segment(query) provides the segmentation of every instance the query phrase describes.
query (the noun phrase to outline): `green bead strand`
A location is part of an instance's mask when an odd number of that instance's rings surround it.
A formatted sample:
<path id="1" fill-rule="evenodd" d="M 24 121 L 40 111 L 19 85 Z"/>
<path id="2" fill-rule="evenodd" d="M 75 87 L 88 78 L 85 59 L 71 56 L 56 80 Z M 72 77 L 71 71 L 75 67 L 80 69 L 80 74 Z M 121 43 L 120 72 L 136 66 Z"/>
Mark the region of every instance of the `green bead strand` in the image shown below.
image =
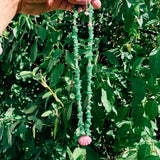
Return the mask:
<path id="1" fill-rule="evenodd" d="M 93 36 L 94 38 L 93 29 L 93 23 L 92 25 L 93 17 L 92 19 L 93 15 L 93 8 L 91 4 L 89 4 L 89 20 L 88 29 L 89 33 L 88 44 L 88 53 L 87 60 L 88 58 L 87 74 L 87 83 L 88 81 L 87 90 L 87 94 L 88 104 L 86 110 L 86 116 L 85 129 L 86 135 L 90 136 L 91 134 L 91 132 L 90 127 L 92 123 L 91 120 L 92 116 L 91 113 L 91 108 L 92 88 L 91 89 L 92 82 L 92 71 L 93 67 L 92 63 L 93 51 L 92 53 L 93 47 Z"/>
<path id="2" fill-rule="evenodd" d="M 81 86 L 80 75 L 80 71 L 78 61 L 79 63 L 78 58 L 79 60 L 78 50 L 79 46 L 78 45 L 78 28 L 76 22 L 77 17 L 78 19 L 78 14 L 77 10 L 74 10 L 74 16 L 73 14 L 74 19 L 73 24 L 73 36 L 72 36 L 74 44 L 74 49 L 73 47 L 74 53 L 75 69 L 75 82 L 76 94 L 76 98 L 78 109 L 78 126 L 80 131 L 80 135 L 84 135 L 85 134 L 84 125 L 83 118 L 83 114 L 81 102 Z"/>
<path id="3" fill-rule="evenodd" d="M 80 76 L 79 61 L 78 48 L 79 50 L 78 41 L 78 30 L 76 22 L 77 17 L 78 19 L 78 14 L 77 10 L 74 10 L 74 16 L 73 14 L 74 19 L 73 24 L 73 36 L 72 36 L 74 44 L 74 51 L 75 69 L 75 81 L 76 95 L 76 99 L 78 107 L 78 127 L 80 131 L 81 136 L 84 135 L 90 136 L 91 134 L 91 132 L 90 127 L 92 123 L 91 120 L 92 117 L 91 112 L 91 108 L 92 100 L 91 102 L 92 96 L 92 87 L 91 89 L 92 81 L 92 71 L 93 67 L 92 63 L 93 51 L 92 53 L 93 43 L 93 38 L 94 36 L 93 31 L 93 27 L 92 23 L 93 19 L 93 8 L 91 4 L 89 4 L 89 18 L 88 29 L 89 33 L 88 44 L 87 55 L 88 63 L 86 71 L 87 71 L 87 94 L 88 104 L 86 110 L 86 120 L 84 125 L 83 118 L 83 114 L 81 102 L 82 97 L 81 94 L 81 85 Z"/>

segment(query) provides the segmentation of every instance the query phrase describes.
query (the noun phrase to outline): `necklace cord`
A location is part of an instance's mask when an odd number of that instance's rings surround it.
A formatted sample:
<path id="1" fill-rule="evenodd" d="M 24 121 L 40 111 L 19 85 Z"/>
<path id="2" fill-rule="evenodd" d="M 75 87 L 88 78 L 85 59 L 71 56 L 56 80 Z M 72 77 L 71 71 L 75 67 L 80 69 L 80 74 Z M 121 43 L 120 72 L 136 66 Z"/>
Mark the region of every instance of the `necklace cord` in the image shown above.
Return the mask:
<path id="1" fill-rule="evenodd" d="M 91 134 L 90 127 L 92 123 L 91 122 L 91 117 L 92 119 L 91 112 L 91 108 L 92 100 L 91 102 L 92 96 L 92 87 L 91 89 L 92 81 L 92 71 L 93 67 L 92 63 L 93 51 L 92 53 L 93 47 L 93 36 L 94 38 L 92 21 L 93 19 L 93 8 L 91 4 L 89 4 L 89 16 L 88 29 L 89 35 L 88 42 L 87 55 L 88 63 L 86 71 L 87 73 L 87 99 L 88 103 L 86 109 L 86 120 L 84 124 L 83 119 L 83 113 L 81 99 L 82 101 L 81 88 L 80 72 L 79 65 L 79 56 L 78 52 L 79 48 L 78 39 L 78 30 L 77 23 L 78 13 L 76 9 L 74 9 L 74 13 L 73 18 L 74 16 L 73 25 L 73 34 L 72 36 L 74 44 L 73 48 L 75 65 L 75 82 L 76 94 L 76 98 L 78 109 L 78 116 L 77 114 L 78 120 L 78 126 L 80 133 L 81 136 L 85 135 L 90 136 Z M 87 2 L 86 0 L 86 4 L 87 6 Z"/>

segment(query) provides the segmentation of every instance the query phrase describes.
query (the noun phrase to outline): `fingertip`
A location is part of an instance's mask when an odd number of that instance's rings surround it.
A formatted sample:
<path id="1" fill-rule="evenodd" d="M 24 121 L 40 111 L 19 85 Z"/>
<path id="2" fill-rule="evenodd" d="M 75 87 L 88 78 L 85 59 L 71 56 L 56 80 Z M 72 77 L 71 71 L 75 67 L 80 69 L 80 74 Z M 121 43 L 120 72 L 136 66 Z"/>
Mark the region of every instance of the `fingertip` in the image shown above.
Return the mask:
<path id="1" fill-rule="evenodd" d="M 99 0 L 92 0 L 91 2 L 92 6 L 96 9 L 99 9 L 101 6 L 101 1 Z"/>

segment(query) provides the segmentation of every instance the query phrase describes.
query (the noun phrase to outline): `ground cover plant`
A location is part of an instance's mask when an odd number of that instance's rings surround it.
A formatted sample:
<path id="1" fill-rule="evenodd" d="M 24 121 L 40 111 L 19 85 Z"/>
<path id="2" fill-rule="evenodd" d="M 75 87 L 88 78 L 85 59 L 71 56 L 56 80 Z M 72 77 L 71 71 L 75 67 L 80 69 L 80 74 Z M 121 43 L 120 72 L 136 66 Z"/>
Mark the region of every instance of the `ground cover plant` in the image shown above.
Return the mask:
<path id="1" fill-rule="evenodd" d="M 94 35 L 93 56 L 94 62 L 92 83 L 93 99 L 92 108 L 91 112 L 92 116 L 92 121 L 91 132 L 93 141 L 88 147 L 81 147 L 77 142 L 77 125 L 78 121 L 77 116 L 77 108 L 75 96 L 76 91 L 75 88 L 74 75 L 75 67 L 73 51 L 72 29 L 73 25 L 73 14 L 68 12 L 61 11 L 57 11 L 37 16 L 29 16 L 18 14 L 9 25 L 0 38 L 2 44 L 3 52 L 0 56 L 0 160 L 21 160 L 25 159 L 38 160 L 48 160 L 52 159 L 57 160 L 124 160 L 158 160 L 160 156 L 160 118 L 159 113 L 160 91 L 160 0 L 102 0 L 102 8 L 94 12 Z M 78 21 L 79 28 L 78 39 L 80 44 L 79 53 L 81 61 L 80 65 L 82 85 L 82 92 L 83 110 L 87 105 L 86 93 L 87 75 L 86 70 L 87 62 L 86 51 L 88 35 L 88 31 L 87 26 L 88 20 L 84 13 L 80 13 Z"/>

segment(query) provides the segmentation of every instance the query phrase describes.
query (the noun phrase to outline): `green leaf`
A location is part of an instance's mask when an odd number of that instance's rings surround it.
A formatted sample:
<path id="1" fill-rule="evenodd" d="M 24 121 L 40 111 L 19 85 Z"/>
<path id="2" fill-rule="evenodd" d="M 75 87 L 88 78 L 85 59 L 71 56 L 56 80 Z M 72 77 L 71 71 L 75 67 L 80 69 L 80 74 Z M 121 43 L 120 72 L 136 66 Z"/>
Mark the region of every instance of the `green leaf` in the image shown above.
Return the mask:
<path id="1" fill-rule="evenodd" d="M 26 114 L 30 114 L 34 112 L 38 107 L 37 103 L 32 103 L 28 105 L 26 105 L 28 106 L 24 108 L 23 112 Z"/>
<path id="2" fill-rule="evenodd" d="M 19 73 L 21 74 L 20 75 L 24 81 L 28 78 L 34 77 L 33 76 L 33 75 L 31 71 L 23 71 Z"/>
<path id="3" fill-rule="evenodd" d="M 132 76 L 133 76 L 135 72 L 136 74 L 136 71 L 140 71 L 142 62 L 143 62 L 144 58 L 142 57 L 138 58 L 137 58 L 133 64 L 132 67 Z"/>
<path id="4" fill-rule="evenodd" d="M 149 116 L 150 120 L 153 120 L 158 114 L 158 102 L 157 104 L 156 100 L 149 100 L 145 105 L 145 111 L 148 116 Z"/>
<path id="5" fill-rule="evenodd" d="M 150 155 L 151 146 L 148 144 L 143 144 L 139 146 L 138 152 L 137 156 L 138 160 L 144 160 L 147 156 L 151 156 Z"/>
<path id="6" fill-rule="evenodd" d="M 35 61 L 37 57 L 38 52 L 38 48 L 37 39 L 31 47 L 30 54 L 30 55 L 32 62 L 36 62 Z"/>
<path id="7" fill-rule="evenodd" d="M 159 160 L 160 158 L 159 156 L 158 156 L 151 155 L 147 157 L 143 160 Z"/>
<path id="8" fill-rule="evenodd" d="M 43 117 L 47 117 L 51 114 L 53 113 L 51 112 L 53 111 L 49 110 L 45 112 L 40 116 Z"/>
<path id="9" fill-rule="evenodd" d="M 13 27 L 13 33 L 16 39 L 18 36 L 18 31 L 17 33 L 18 29 L 18 28 L 17 25 L 14 29 Z"/>
<path id="10" fill-rule="evenodd" d="M 72 110 L 73 102 L 72 103 L 71 102 L 67 111 L 67 120 L 70 120 L 72 114 Z"/>
<path id="11" fill-rule="evenodd" d="M 137 152 L 130 152 L 126 158 L 124 159 L 127 160 L 136 160 L 137 156 Z"/>
<path id="12" fill-rule="evenodd" d="M 83 149 L 78 147 L 78 148 L 75 149 L 73 153 L 73 156 L 74 160 L 76 160 L 80 157 L 84 158 L 85 155 L 86 157 L 86 149 Z"/>
<path id="13" fill-rule="evenodd" d="M 35 124 L 35 128 L 39 130 L 40 131 L 41 131 L 43 124 L 41 120 L 39 119 L 37 119 Z"/>
<path id="14" fill-rule="evenodd" d="M 128 130 L 129 131 L 131 127 L 130 124 L 123 124 L 122 127 L 117 130 L 116 137 L 119 139 L 123 137 L 126 137 L 127 135 Z"/>
<path id="15" fill-rule="evenodd" d="M 4 130 L 4 126 L 1 122 L 0 124 L 0 142 L 2 139 Z"/>
<path id="16" fill-rule="evenodd" d="M 73 160 L 73 156 L 71 151 L 69 147 L 67 145 L 67 152 L 70 160 Z"/>
<path id="17" fill-rule="evenodd" d="M 153 76 L 154 79 L 156 79 L 160 71 L 160 62 L 159 64 L 160 60 L 160 48 L 156 48 L 153 50 L 152 51 L 149 56 L 149 66 L 151 70 L 151 72 Z"/>
<path id="18" fill-rule="evenodd" d="M 26 22 L 28 26 L 29 29 L 33 29 L 33 23 L 29 15 L 27 16 L 26 17 Z"/>
<path id="19" fill-rule="evenodd" d="M 17 130 L 19 137 L 23 140 L 25 140 L 26 131 L 26 127 L 23 122 L 18 128 L 18 132 Z"/>
<path id="20" fill-rule="evenodd" d="M 144 116 L 143 118 L 144 110 L 144 109 L 142 105 L 137 105 L 139 104 L 132 106 L 132 113 L 133 121 L 135 126 L 141 126 L 141 128 L 144 124 L 143 125 L 144 121 L 143 120 Z"/>
<path id="21" fill-rule="evenodd" d="M 133 106 L 137 106 L 140 102 L 141 104 L 141 102 L 144 98 L 146 90 L 146 86 L 145 81 L 143 78 L 139 77 L 135 78 L 133 78 L 132 81 L 132 89 L 133 93 L 132 104 Z"/>
<path id="22" fill-rule="evenodd" d="M 10 129 L 10 127 L 8 125 L 7 132 L 8 144 L 10 147 L 12 144 L 12 135 Z"/>
<path id="23" fill-rule="evenodd" d="M 42 98 L 43 99 L 50 97 L 52 94 L 51 92 L 48 92 L 44 94 Z"/>
<path id="24" fill-rule="evenodd" d="M 98 154 L 99 153 L 97 153 L 90 147 L 88 147 L 87 150 L 87 160 L 100 160 L 100 158 Z"/>
<path id="25" fill-rule="evenodd" d="M 116 118 L 117 121 L 121 121 L 122 120 L 126 117 L 129 110 L 129 108 L 122 106 L 123 107 L 119 107 L 118 110 L 118 114 Z"/>
<path id="26" fill-rule="evenodd" d="M 54 129 L 54 140 L 55 140 L 57 133 L 57 129 L 59 120 L 58 116 L 55 121 L 55 122 L 54 126 L 55 124 Z"/>
<path id="27" fill-rule="evenodd" d="M 63 20 L 64 14 L 64 12 L 60 10 L 56 10 L 57 16 L 60 20 Z"/>
<path id="28" fill-rule="evenodd" d="M 39 35 L 41 40 L 44 41 L 45 40 L 47 36 L 47 32 L 45 28 L 41 25 L 39 25 L 38 28 L 38 35 Z"/>
<path id="29" fill-rule="evenodd" d="M 6 117 L 12 116 L 13 112 L 14 112 L 15 108 L 9 108 L 5 114 Z"/>
<path id="30" fill-rule="evenodd" d="M 102 53 L 104 55 L 107 57 L 111 64 L 119 66 L 120 65 L 116 56 L 114 55 L 118 52 L 118 48 L 113 49 L 109 50 L 108 50 Z"/>
<path id="31" fill-rule="evenodd" d="M 108 113 L 111 112 L 112 108 L 112 106 L 109 101 L 107 97 L 107 92 L 102 88 L 101 92 L 102 92 L 101 100 L 103 105 L 105 108 L 105 109 Z"/>
<path id="32" fill-rule="evenodd" d="M 48 72 L 50 72 L 53 68 L 60 60 L 61 55 L 62 51 L 61 49 L 56 49 L 55 51 L 51 51 L 55 53 L 53 55 L 49 62 L 47 69 Z"/>
<path id="33" fill-rule="evenodd" d="M 160 47 L 160 33 L 158 33 L 157 37 L 158 47 Z"/>
<path id="34" fill-rule="evenodd" d="M 56 66 L 52 72 L 51 76 L 51 80 L 52 86 L 55 86 L 58 82 L 63 73 L 64 69 L 64 64 L 58 64 L 60 65 L 56 65 Z"/>
<path id="35" fill-rule="evenodd" d="M 75 70 L 74 56 L 75 55 L 69 54 L 70 53 L 66 51 L 65 59 L 69 66 L 74 70 Z"/>

